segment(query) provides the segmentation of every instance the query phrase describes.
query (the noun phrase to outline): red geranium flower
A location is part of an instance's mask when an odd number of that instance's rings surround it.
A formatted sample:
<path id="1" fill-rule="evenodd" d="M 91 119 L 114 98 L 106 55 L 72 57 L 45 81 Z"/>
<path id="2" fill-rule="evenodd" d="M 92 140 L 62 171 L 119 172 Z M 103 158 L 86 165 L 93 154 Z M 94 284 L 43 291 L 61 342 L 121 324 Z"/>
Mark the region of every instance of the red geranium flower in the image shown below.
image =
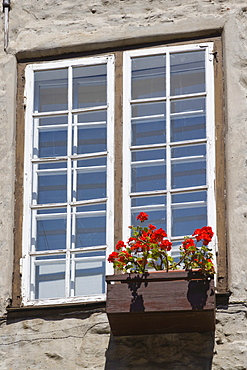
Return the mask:
<path id="1" fill-rule="evenodd" d="M 143 221 L 148 220 L 148 214 L 144 213 L 145 212 L 140 212 L 140 213 L 136 218 L 136 219 L 142 221 L 140 222 L 145 222 Z"/>
<path id="2" fill-rule="evenodd" d="M 162 240 L 160 244 L 160 248 L 164 250 L 169 251 L 171 250 L 172 242 L 170 242 L 170 241 L 166 239 L 167 240 Z"/>
<path id="3" fill-rule="evenodd" d="M 118 258 L 118 253 L 114 251 L 109 255 L 108 260 L 110 262 L 114 262 L 115 259 Z"/>
<path id="4" fill-rule="evenodd" d="M 183 244 L 183 248 L 186 250 L 190 247 L 195 247 L 194 240 L 190 238 L 188 238 L 184 240 L 182 244 Z"/>
<path id="5" fill-rule="evenodd" d="M 125 247 L 125 243 L 124 242 L 120 240 L 120 242 L 119 240 L 117 244 L 116 245 L 116 249 L 119 250 Z"/>

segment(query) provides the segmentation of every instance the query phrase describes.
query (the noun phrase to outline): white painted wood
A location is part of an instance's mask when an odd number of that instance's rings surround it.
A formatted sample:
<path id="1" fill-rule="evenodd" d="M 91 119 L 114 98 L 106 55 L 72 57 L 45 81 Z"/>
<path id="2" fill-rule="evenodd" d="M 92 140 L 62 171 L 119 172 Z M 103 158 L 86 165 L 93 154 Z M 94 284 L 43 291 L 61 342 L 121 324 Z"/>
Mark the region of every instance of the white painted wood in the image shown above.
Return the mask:
<path id="1" fill-rule="evenodd" d="M 78 261 L 104 260 L 114 247 L 113 242 L 114 216 L 113 212 L 114 206 L 114 87 L 114 58 L 111 54 L 107 56 L 67 60 L 29 65 L 26 69 L 26 83 L 25 94 L 27 98 L 26 121 L 25 132 L 31 135 L 26 135 L 25 150 L 24 199 L 23 240 L 23 279 L 22 284 L 23 304 L 58 304 L 77 301 L 95 301 L 105 299 L 105 294 L 82 297 L 73 297 L 75 293 L 71 288 L 71 282 L 75 282 L 75 264 L 76 252 L 84 253 L 98 251 L 107 251 L 106 257 L 81 257 Z M 34 71 L 58 69 L 56 68 L 68 68 L 68 109 L 63 111 L 41 112 L 33 112 L 34 86 Z M 72 66 L 92 66 L 98 64 L 107 64 L 107 105 L 80 109 L 73 109 L 73 73 Z M 76 160 L 105 157 L 107 157 L 107 197 L 103 198 L 84 201 L 76 201 L 76 198 L 72 198 L 72 190 L 76 190 L 76 173 L 77 169 Z M 35 265 L 54 263 L 54 259 L 41 261 L 35 260 L 35 256 L 44 257 L 56 255 L 66 256 L 65 287 L 65 298 L 56 300 L 51 299 L 35 300 L 34 291 L 30 296 L 30 283 L 35 286 Z M 107 151 L 103 152 L 83 154 L 72 153 L 73 128 L 75 134 L 74 139 L 77 143 L 77 127 L 100 127 L 105 123 L 99 122 L 77 124 L 77 114 L 85 112 L 98 111 L 107 109 Z M 36 240 L 36 220 L 54 220 L 61 217 L 67 217 L 66 249 L 56 249 L 41 251 L 31 250 L 31 223 L 33 240 Z M 107 221 L 107 245 L 101 245 L 75 249 L 74 239 L 76 221 L 76 216 L 92 218 L 93 223 L 93 217 L 106 214 Z M 67 203 L 39 204 L 35 201 L 31 202 L 31 193 L 37 193 L 37 176 L 44 174 L 59 174 L 67 172 Z M 68 127 L 67 142 L 68 156 L 44 158 L 32 157 L 32 146 L 38 147 L 38 132 Z M 44 117 L 52 117 L 65 114 L 68 118 L 68 124 L 39 126 L 38 119 Z M 107 211 L 75 212 L 76 206 L 106 204 Z M 63 161 L 68 165 L 65 169 L 55 169 L 38 170 L 38 165 L 44 163 L 58 163 Z M 106 171 L 106 166 L 92 166 L 78 169 L 79 172 L 102 171 Z M 45 214 L 37 214 L 38 210 L 55 209 L 67 208 L 67 213 L 56 212 Z M 106 273 L 113 273 L 112 265 L 108 265 Z M 64 258 L 57 261 L 64 264 Z M 72 171 L 74 171 L 73 182 L 72 181 Z M 33 214 L 33 218 L 31 222 L 31 210 Z M 29 264 L 32 258 L 33 263 Z M 35 125 L 32 123 L 33 117 Z M 73 123 L 73 114 L 75 119 Z"/>

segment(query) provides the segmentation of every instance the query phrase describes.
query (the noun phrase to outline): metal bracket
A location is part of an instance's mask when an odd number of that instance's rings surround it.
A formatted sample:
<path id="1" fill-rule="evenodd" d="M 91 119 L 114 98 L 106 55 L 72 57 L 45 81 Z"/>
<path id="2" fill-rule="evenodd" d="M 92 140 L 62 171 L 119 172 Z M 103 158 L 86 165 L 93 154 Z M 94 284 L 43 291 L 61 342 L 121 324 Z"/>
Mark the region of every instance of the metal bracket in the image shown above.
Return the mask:
<path id="1" fill-rule="evenodd" d="M 4 50 L 5 52 L 8 46 L 9 34 L 9 18 L 10 4 L 10 0 L 3 0 L 3 4 L 4 20 Z"/>

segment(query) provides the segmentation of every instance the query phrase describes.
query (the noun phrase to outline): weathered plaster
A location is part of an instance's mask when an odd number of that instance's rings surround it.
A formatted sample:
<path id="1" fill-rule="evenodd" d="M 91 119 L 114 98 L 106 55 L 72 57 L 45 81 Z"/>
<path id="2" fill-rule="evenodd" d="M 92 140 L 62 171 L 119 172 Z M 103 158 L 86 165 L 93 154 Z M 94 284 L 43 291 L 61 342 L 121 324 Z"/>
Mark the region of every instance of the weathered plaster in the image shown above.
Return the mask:
<path id="1" fill-rule="evenodd" d="M 78 2 L 70 0 L 11 0 L 9 46 L 6 54 L 3 50 L 3 17 L 1 13 L 0 54 L 0 174 L 1 178 L 0 187 L 0 312 L 3 317 L 7 301 L 11 296 L 12 266 L 13 256 L 15 141 L 16 59 L 44 57 L 76 52 L 98 52 L 106 48 L 112 48 L 149 42 L 174 41 L 223 33 L 224 75 L 224 86 L 226 129 L 227 233 L 228 242 L 229 288 L 232 293 L 228 309 L 219 310 L 217 314 L 217 329 L 213 348 L 214 338 L 211 333 L 155 336 L 132 338 L 111 338 L 105 313 L 95 313 L 83 318 L 68 318 L 56 320 L 34 319 L 12 322 L 7 325 L 4 317 L 0 322 L 0 347 L 1 369 L 127 369 L 169 369 L 176 370 L 186 369 L 205 370 L 210 369 L 213 356 L 213 370 L 243 370 L 247 368 L 246 346 L 247 342 L 246 316 L 247 284 L 246 274 L 247 258 L 246 238 L 247 230 L 247 184 L 246 180 L 247 160 L 246 130 L 247 104 L 247 8 L 245 0 L 117 0 L 85 0 Z"/>

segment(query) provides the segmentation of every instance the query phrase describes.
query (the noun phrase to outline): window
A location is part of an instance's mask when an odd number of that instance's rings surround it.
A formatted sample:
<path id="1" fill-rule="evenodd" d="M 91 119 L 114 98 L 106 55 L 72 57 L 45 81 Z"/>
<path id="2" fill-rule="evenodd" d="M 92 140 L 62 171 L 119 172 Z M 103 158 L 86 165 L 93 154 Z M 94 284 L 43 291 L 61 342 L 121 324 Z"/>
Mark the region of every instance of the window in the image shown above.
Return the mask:
<path id="1" fill-rule="evenodd" d="M 43 304 L 105 299 L 105 274 L 113 273 L 110 264 L 106 263 L 106 257 L 114 249 L 114 238 L 127 238 L 128 225 L 136 222 L 136 215 L 141 211 L 148 212 L 150 223 L 165 228 L 174 245 L 173 252 L 175 258 L 178 254 L 181 240 L 196 228 L 209 224 L 216 230 L 214 184 L 215 174 L 214 123 L 213 43 L 207 43 L 178 46 L 156 47 L 114 53 L 110 55 L 41 63 L 27 65 L 25 95 L 27 99 L 25 125 L 24 199 L 22 243 L 23 274 L 22 279 L 23 304 Z M 122 220 L 123 235 L 121 235 L 118 220 Z"/>
<path id="2" fill-rule="evenodd" d="M 112 236 L 113 224 L 113 134 L 114 130 L 113 121 L 114 85 L 113 56 L 98 58 L 92 58 L 62 62 L 29 65 L 26 70 L 27 101 L 25 157 L 25 189 L 23 242 L 24 252 L 24 268 L 27 273 L 23 277 L 23 288 L 25 302 L 38 300 L 39 304 L 53 298 L 60 302 L 82 295 L 86 300 L 89 295 L 93 295 L 95 300 L 101 299 L 105 292 L 105 269 L 110 267 L 105 263 L 106 255 L 113 246 Z"/>
<path id="3" fill-rule="evenodd" d="M 163 47 L 151 49 L 131 51 L 124 53 L 124 152 L 123 156 L 124 164 L 124 212 L 124 230 L 128 230 L 127 225 L 130 219 L 135 225 L 137 214 L 141 211 L 149 213 L 149 222 L 165 229 L 173 242 L 172 254 L 174 258 L 179 257 L 179 247 L 184 236 L 192 234 L 195 229 L 210 224 L 216 231 L 214 184 L 215 175 L 214 132 L 214 97 L 212 52 L 213 48 L 213 43 L 195 45 Z"/>

